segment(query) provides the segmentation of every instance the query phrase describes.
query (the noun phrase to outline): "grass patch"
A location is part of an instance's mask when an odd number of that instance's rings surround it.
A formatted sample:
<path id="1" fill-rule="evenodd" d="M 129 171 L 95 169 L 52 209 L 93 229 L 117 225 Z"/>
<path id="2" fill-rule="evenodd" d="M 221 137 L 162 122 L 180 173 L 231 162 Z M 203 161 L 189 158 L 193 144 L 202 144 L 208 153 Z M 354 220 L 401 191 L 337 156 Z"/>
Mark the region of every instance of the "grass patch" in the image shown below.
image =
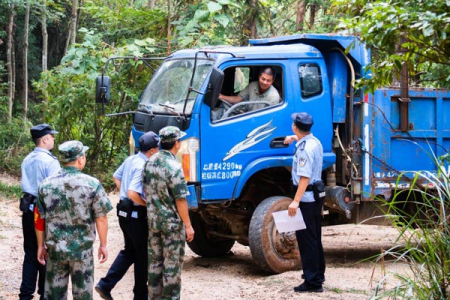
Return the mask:
<path id="1" fill-rule="evenodd" d="M 342 289 L 335 287 L 333 288 L 325 288 L 329 291 L 333 292 L 337 294 L 349 293 L 354 294 L 358 294 L 367 295 L 367 291 L 354 289 Z"/>
<path id="2" fill-rule="evenodd" d="M 17 200 L 21 198 L 22 192 L 21 186 L 17 185 L 8 185 L 1 182 L 0 183 L 0 196 L 4 197 L 8 199 L 15 199 Z"/>
<path id="3" fill-rule="evenodd" d="M 396 273 L 386 275 L 378 284 L 371 299 L 450 299 L 450 179 L 449 154 L 439 158 L 433 156 L 437 169 L 437 173 L 425 171 L 419 172 L 410 172 L 412 176 L 411 188 L 407 190 L 396 190 L 392 200 L 383 203 L 387 208 L 387 215 L 399 231 L 399 238 L 406 241 L 405 246 L 395 246 L 383 252 L 378 259 L 382 265 L 386 256 L 395 257 L 395 263 L 406 263 L 409 267 L 411 273 L 407 275 Z M 389 275 L 393 276 L 398 283 L 392 288 L 385 289 L 385 285 L 392 279 Z M 425 182 L 430 184 L 421 187 L 420 182 Z"/>

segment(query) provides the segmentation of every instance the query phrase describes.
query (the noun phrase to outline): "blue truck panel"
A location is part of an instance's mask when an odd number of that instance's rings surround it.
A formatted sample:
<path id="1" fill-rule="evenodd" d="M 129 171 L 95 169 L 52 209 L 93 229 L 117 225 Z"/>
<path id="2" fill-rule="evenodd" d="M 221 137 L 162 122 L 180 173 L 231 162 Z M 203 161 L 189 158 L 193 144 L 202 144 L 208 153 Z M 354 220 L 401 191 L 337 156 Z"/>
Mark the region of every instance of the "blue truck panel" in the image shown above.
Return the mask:
<path id="1" fill-rule="evenodd" d="M 409 132 L 400 131 L 399 93 L 399 89 L 385 88 L 376 91 L 371 105 L 367 106 L 367 120 L 366 124 L 368 131 L 363 133 L 370 139 L 365 146 L 372 156 L 364 155 L 365 167 L 364 184 L 364 190 L 367 195 L 382 194 L 389 196 L 400 172 L 413 171 L 437 171 L 434 156 L 441 156 L 448 153 L 450 138 L 449 134 L 450 126 L 446 112 L 450 111 L 449 99 L 450 95 L 448 91 L 420 89 L 410 89 L 409 94 L 411 101 L 409 105 Z M 410 186 L 408 180 L 400 180 L 404 187 Z M 405 175 L 411 177 L 411 172 Z"/>

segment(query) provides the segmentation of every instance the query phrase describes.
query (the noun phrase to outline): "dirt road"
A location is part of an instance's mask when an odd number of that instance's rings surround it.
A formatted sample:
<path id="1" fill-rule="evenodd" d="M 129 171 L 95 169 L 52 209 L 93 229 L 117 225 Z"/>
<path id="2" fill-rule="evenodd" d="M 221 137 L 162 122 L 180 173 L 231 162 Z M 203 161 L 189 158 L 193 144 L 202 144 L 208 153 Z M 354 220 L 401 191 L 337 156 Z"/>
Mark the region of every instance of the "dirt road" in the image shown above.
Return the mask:
<path id="1" fill-rule="evenodd" d="M 323 240 L 327 266 L 324 293 L 318 294 L 296 294 L 292 288 L 301 283 L 301 271 L 293 271 L 275 275 L 268 275 L 260 271 L 252 260 L 249 248 L 236 243 L 229 255 L 220 258 L 208 259 L 199 257 L 187 248 L 182 276 L 182 300 L 215 299 L 341 299 L 349 300 L 370 298 L 377 283 L 385 274 L 393 272 L 407 273 L 407 266 L 399 264 L 393 266 L 388 263 L 384 271 L 380 265 L 369 262 L 360 261 L 392 246 L 397 235 L 397 231 L 389 227 L 366 225 L 340 225 L 323 228 Z M 0 271 L 0 299 L 18 299 L 23 257 L 23 241 L 21 227 L 21 213 L 18 208 L 18 201 L 2 198 L 0 202 L 0 251 L 3 255 Z M 123 245 L 122 235 L 113 210 L 109 215 L 108 247 L 110 256 L 107 262 L 101 265 L 95 259 L 95 283 L 105 274 Z M 133 272 L 131 268 L 123 279 L 112 292 L 114 299 L 132 300 Z M 117 195 L 111 195 L 111 201 L 117 201 Z M 11 182 L 10 178 L 3 178 L 1 182 Z M 389 284 L 395 284 L 395 279 L 391 278 Z M 100 299 L 96 293 L 93 299 Z M 96 242 L 95 249 L 99 248 Z"/>

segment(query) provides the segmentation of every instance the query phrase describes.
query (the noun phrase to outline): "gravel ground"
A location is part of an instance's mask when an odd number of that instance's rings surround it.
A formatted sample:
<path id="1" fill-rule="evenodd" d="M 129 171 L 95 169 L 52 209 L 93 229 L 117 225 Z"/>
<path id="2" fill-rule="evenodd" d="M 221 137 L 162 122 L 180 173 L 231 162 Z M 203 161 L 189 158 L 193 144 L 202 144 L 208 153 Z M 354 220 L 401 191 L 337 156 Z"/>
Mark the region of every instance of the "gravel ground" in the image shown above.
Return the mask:
<path id="1" fill-rule="evenodd" d="M 323 293 L 317 294 L 308 293 L 300 295 L 294 292 L 292 288 L 301 283 L 301 271 L 293 271 L 275 275 L 268 275 L 260 271 L 252 259 L 249 248 L 236 243 L 229 255 L 219 258 L 201 258 L 187 248 L 182 275 L 182 300 L 212 299 L 342 299 L 349 300 L 370 298 L 378 282 L 387 274 L 408 272 L 408 267 L 403 264 L 392 264 L 388 262 L 383 265 L 363 260 L 393 245 L 397 236 L 397 229 L 385 226 L 363 225 L 338 225 L 323 228 L 323 241 L 326 258 L 327 267 Z M 3 253 L 3 260 L 0 269 L 0 300 L 18 298 L 23 256 L 23 240 L 21 228 L 21 213 L 18 208 L 18 200 L 0 199 L 0 253 Z M 95 258 L 95 282 L 105 275 L 110 265 L 123 246 L 123 237 L 113 210 L 109 215 L 109 229 L 108 238 L 109 260 L 101 265 Z M 112 292 L 114 299 L 132 299 L 133 273 L 132 267 Z M 17 180 L 4 174 L 0 178 L 3 183 L 18 184 Z M 397 283 L 393 277 L 388 282 L 388 287 Z M 118 196 L 109 195 L 113 203 L 117 202 Z M 94 292 L 94 299 L 101 298 Z M 96 242 L 95 249 L 99 248 Z"/>

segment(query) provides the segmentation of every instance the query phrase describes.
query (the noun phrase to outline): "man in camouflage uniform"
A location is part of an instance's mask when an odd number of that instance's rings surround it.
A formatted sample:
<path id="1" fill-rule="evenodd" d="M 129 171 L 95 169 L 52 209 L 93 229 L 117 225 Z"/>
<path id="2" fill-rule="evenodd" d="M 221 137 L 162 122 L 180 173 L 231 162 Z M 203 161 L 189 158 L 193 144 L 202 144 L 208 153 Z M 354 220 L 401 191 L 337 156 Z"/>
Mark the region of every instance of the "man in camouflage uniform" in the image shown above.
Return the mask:
<path id="1" fill-rule="evenodd" d="M 81 172 L 86 164 L 85 152 L 89 149 L 78 141 L 68 141 L 58 147 L 64 167 L 55 175 L 51 176 L 44 180 L 39 188 L 37 206 L 35 210 L 35 222 L 38 245 L 38 261 L 45 266 L 47 259 L 47 270 L 45 284 L 45 299 L 67 299 L 69 273 L 72 281 L 72 291 L 73 299 L 93 299 L 94 274 L 93 247 L 97 228 L 100 241 L 98 256 L 101 264 L 108 259 L 108 252 L 106 247 L 108 226 L 107 213 L 113 208 L 102 186 L 98 180 Z"/>
<path id="2" fill-rule="evenodd" d="M 147 200 L 147 212 L 149 231 L 148 266 L 148 290 L 150 299 L 179 299 L 181 288 L 181 271 L 183 262 L 185 242 L 194 240 L 194 233 L 189 216 L 187 203 L 185 197 L 189 194 L 181 165 L 175 157 L 181 146 L 181 139 L 185 134 L 176 127 L 169 126 L 160 130 L 161 151 L 150 158 L 144 166 L 143 177 L 143 185 Z"/>

